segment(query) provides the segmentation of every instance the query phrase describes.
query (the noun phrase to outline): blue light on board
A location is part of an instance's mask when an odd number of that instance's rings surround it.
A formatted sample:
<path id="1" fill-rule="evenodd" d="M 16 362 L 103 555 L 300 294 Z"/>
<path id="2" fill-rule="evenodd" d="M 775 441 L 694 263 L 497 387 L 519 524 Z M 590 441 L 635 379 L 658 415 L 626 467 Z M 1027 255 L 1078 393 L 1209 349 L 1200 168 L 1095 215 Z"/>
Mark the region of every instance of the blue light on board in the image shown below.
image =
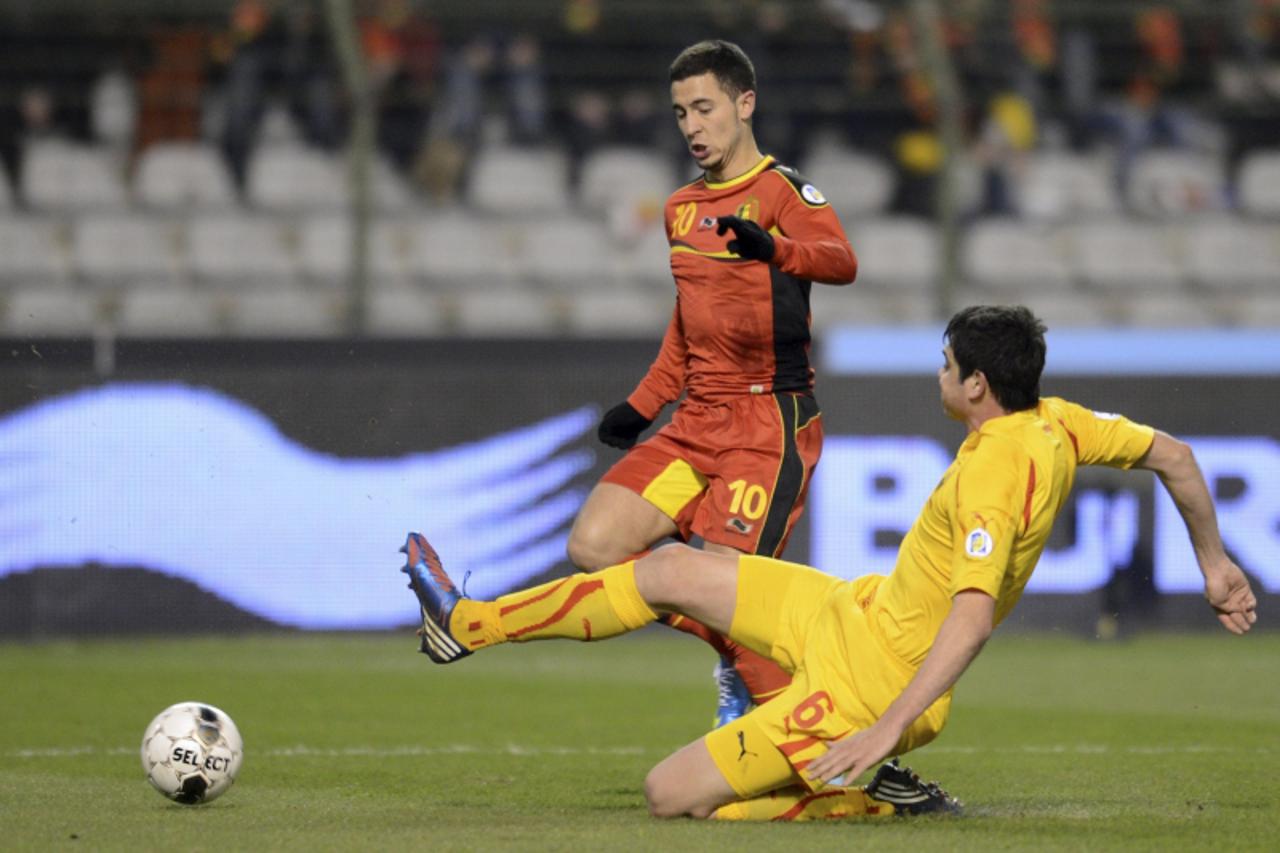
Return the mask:
<path id="1" fill-rule="evenodd" d="M 595 413 L 586 407 L 505 434 L 438 451 L 384 459 L 352 459 L 323 454 L 296 443 L 253 407 L 215 391 L 176 384 L 116 384 L 43 401 L 0 421 L 0 576 L 40 567 L 139 566 L 188 580 L 247 611 L 284 624 L 308 628 L 383 628 L 413 622 L 418 609 L 398 570 L 404 559 L 396 552 L 410 529 L 426 533 L 457 578 L 471 571 L 467 592 L 481 597 L 500 594 L 564 560 L 565 528 L 584 498 L 572 481 L 594 463 L 591 451 L 566 448 L 592 425 Z"/>
<path id="2" fill-rule="evenodd" d="M 1047 333 L 1048 355 L 1045 373 L 1051 375 L 1094 376 L 1255 376 L 1280 375 L 1280 330 L 1246 329 L 1221 330 L 1203 329 L 1052 329 Z M 932 374 L 941 366 L 944 325 L 899 327 L 841 327 L 828 330 L 823 337 L 822 358 L 824 371 L 833 374 L 872 375 L 905 375 Z"/>

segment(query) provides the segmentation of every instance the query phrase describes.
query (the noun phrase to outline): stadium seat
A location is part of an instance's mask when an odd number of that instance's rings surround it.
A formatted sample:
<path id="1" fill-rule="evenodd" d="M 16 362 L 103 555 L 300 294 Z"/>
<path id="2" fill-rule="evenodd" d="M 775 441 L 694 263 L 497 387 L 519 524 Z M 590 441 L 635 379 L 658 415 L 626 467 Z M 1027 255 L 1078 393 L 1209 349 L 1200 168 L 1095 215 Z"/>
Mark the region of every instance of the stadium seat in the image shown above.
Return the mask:
<path id="1" fill-rule="evenodd" d="M 1076 224 L 1067 230 L 1070 248 L 1070 262 L 1077 276 L 1084 284 L 1103 290 L 1133 291 L 1145 289 L 1154 296 L 1177 289 L 1183 283 L 1183 269 L 1176 252 L 1176 232 L 1161 226 L 1121 219 Z"/>
<path id="2" fill-rule="evenodd" d="M 418 287 L 379 282 L 373 289 L 370 295 L 367 320 L 369 333 L 376 336 L 417 337 L 439 334 L 447 330 L 447 320 L 438 295 Z"/>
<path id="3" fill-rule="evenodd" d="M 267 217 L 252 217 L 210 214 L 196 216 L 191 219 L 188 230 L 189 262 L 192 274 L 201 282 L 253 285 L 262 285 L 294 278 L 297 271 L 292 245 L 292 233 L 282 221 Z"/>
<path id="4" fill-rule="evenodd" d="M 1280 217 L 1280 149 L 1253 150 L 1242 158 L 1237 174 L 1236 193 L 1240 209 L 1248 215 L 1263 217 Z"/>
<path id="5" fill-rule="evenodd" d="M 1192 293 L 1175 290 L 1161 294 L 1155 298 L 1139 294 L 1122 296 L 1119 300 L 1116 309 L 1125 319 L 1127 325 L 1161 328 L 1192 328 L 1228 324 L 1226 308 L 1218 300 L 1202 298 Z"/>
<path id="6" fill-rule="evenodd" d="M 226 208 L 235 205 L 236 194 L 228 168 L 221 154 L 211 145 L 174 142 L 152 144 L 139 154 L 134 179 L 134 195 L 140 203 L 154 210 L 181 211 L 197 208 Z"/>
<path id="7" fill-rule="evenodd" d="M 63 281 L 68 278 L 70 269 L 69 256 L 65 248 L 67 242 L 62 227 L 55 220 L 46 218 L 0 216 L 0 284 L 47 281 Z"/>
<path id="8" fill-rule="evenodd" d="M 9 178 L 8 171 L 0 166 L 0 212 L 9 212 L 14 206 L 14 198 L 13 189 Z"/>
<path id="9" fill-rule="evenodd" d="M 885 287 L 895 289 L 927 290 L 932 287 L 940 271 L 939 244 L 936 229 L 928 220 L 911 217 L 889 217 L 846 223 L 846 230 L 859 260 L 858 283 L 867 287 Z"/>
<path id="10" fill-rule="evenodd" d="M 551 148 L 525 148 L 502 145 L 495 145 L 480 149 L 472 165 L 466 198 L 467 202 L 481 212 L 496 215 L 544 214 L 566 212 L 569 207 L 566 159 L 562 152 Z"/>
<path id="11" fill-rule="evenodd" d="M 526 286 L 481 287 L 452 294 L 456 301 L 456 321 L 458 330 L 466 334 L 482 336 L 543 336 L 561 331 L 567 323 L 560 305 L 545 294 L 533 290 Z"/>
<path id="12" fill-rule="evenodd" d="M 670 246 L 661 220 L 642 230 L 633 240 L 615 247 L 620 278 L 625 286 L 640 286 L 659 291 L 671 298 L 674 294 L 674 285 L 670 265 Z"/>
<path id="13" fill-rule="evenodd" d="M 22 196 L 32 208 L 43 211 L 66 213 L 85 210 L 116 209 L 126 206 L 127 199 L 122 167 L 107 149 L 57 140 L 41 140 L 29 144 L 25 150 L 21 175 Z"/>
<path id="14" fill-rule="evenodd" d="M 1225 311 L 1234 324 L 1244 327 L 1275 329 L 1280 334 L 1280 292 L 1272 291 L 1240 294 L 1228 297 L 1220 297 Z"/>
<path id="15" fill-rule="evenodd" d="M 1280 224 L 1230 218 L 1191 222 L 1186 229 L 1186 266 L 1191 279 L 1204 287 L 1220 290 L 1257 288 L 1275 290 L 1280 283 Z"/>
<path id="16" fill-rule="evenodd" d="M 8 334 L 21 337 L 42 335 L 61 336 L 82 336 L 91 334 L 101 325 L 104 311 L 104 303 L 101 297 L 93 292 L 57 284 L 18 286 L 5 292 L 4 330 Z"/>
<path id="17" fill-rule="evenodd" d="M 1152 149 L 1138 154 L 1133 161 L 1127 188 L 1127 200 L 1130 210 L 1140 215 L 1154 217 L 1166 217 L 1220 211 L 1225 207 L 1225 173 L 1220 161 L 1211 155 L 1176 149 Z"/>
<path id="18" fill-rule="evenodd" d="M 1069 289 L 1072 284 L 1071 271 L 1066 259 L 1066 246 L 1058 233 L 1040 226 L 1011 219 L 988 219 L 975 222 L 964 235 L 961 247 L 961 265 L 965 279 L 978 286 L 1012 295 L 1022 292 Z"/>
<path id="19" fill-rule="evenodd" d="M 801 172 L 824 196 L 842 219 L 881 214 L 887 207 L 895 189 L 895 178 L 892 168 L 882 159 L 873 155 L 837 145 L 824 145 L 813 152 L 799 168 Z"/>
<path id="20" fill-rule="evenodd" d="M 672 314 L 673 302 L 671 297 L 643 289 L 618 289 L 606 291 L 585 291 L 573 295 L 566 303 L 571 331 L 581 336 L 603 336 L 624 335 L 651 338 L 656 341 L 661 339 Z"/>
<path id="21" fill-rule="evenodd" d="M 181 277 L 182 271 L 178 252 L 181 238 L 179 225 L 172 220 L 131 214 L 112 215 L 84 215 L 76 221 L 73 228 L 73 257 L 77 275 L 92 283 L 101 284 L 125 283 L 140 278 L 175 280 Z"/>
<path id="22" fill-rule="evenodd" d="M 666 197 L 677 187 L 675 173 L 668 158 L 654 149 L 628 146 L 607 146 L 591 152 L 583 159 L 578 195 L 579 204 L 587 211 L 605 215 L 618 206 L 655 205 L 660 215 Z"/>
<path id="23" fill-rule="evenodd" d="M 150 282 L 137 284 L 123 291 L 120 300 L 120 309 L 116 319 L 117 334 L 134 337 L 199 337 L 216 335 L 223 331 L 230 313 L 230 300 L 225 296 L 211 290 L 181 286 L 154 286 Z"/>
<path id="24" fill-rule="evenodd" d="M 918 324 L 934 321 L 935 313 L 932 294 L 916 291 L 899 291 L 863 288 L 856 284 L 847 287 L 839 286 L 813 285 L 810 303 L 814 336 L 820 340 L 824 331 L 832 327 L 846 325 L 883 325 Z"/>
<path id="25" fill-rule="evenodd" d="M 613 286 L 617 280 L 615 255 L 605 228 L 596 221 L 574 217 L 555 217 L 528 220 L 518 224 L 516 263 L 539 285 L 554 290 L 593 290 Z"/>
<path id="26" fill-rule="evenodd" d="M 340 214 L 310 216 L 301 223 L 300 244 L 300 260 L 303 272 L 309 279 L 322 283 L 334 284 L 347 280 L 350 270 L 352 250 L 352 229 L 350 219 Z M 371 223 L 368 238 L 368 263 L 371 276 L 383 279 L 401 279 L 407 273 L 405 224 L 395 220 L 376 220 Z"/>
<path id="27" fill-rule="evenodd" d="M 1029 154 L 1025 168 L 1016 188 L 1019 210 L 1026 216 L 1033 219 L 1060 220 L 1114 214 L 1119 211 L 1120 206 L 1114 180 L 1113 168 L 1108 158 L 1098 155 L 1081 155 L 1058 151 L 1042 151 Z"/>
<path id="28" fill-rule="evenodd" d="M 1105 295 L 1087 292 L 1074 291 L 1069 293 L 1038 292 L 1016 301 L 1029 307 L 1052 330 L 1061 327 L 1098 327 L 1119 326 L 1124 318 L 1111 298 Z M 968 294 L 957 299 L 955 305 L 978 304 L 985 301 L 980 295 Z"/>
<path id="29" fill-rule="evenodd" d="M 230 305 L 228 331 L 234 335 L 249 337 L 322 337 L 338 335 L 343 331 L 344 298 L 340 292 L 284 284 L 258 289 L 244 289 L 228 294 Z"/>
<path id="30" fill-rule="evenodd" d="M 260 145 L 250 157 L 246 181 L 247 199 L 253 206 L 273 213 L 293 213 L 320 210 L 334 210 L 342 208 L 347 203 L 346 178 L 341 158 L 323 151 L 300 145 L 284 143 Z"/>
<path id="31" fill-rule="evenodd" d="M 409 262 L 414 275 L 420 277 L 431 287 L 445 289 L 465 289 L 480 285 L 515 283 L 519 278 L 515 257 L 519 237 L 518 228 L 502 220 L 454 212 L 415 219 L 407 223 L 410 257 Z"/>

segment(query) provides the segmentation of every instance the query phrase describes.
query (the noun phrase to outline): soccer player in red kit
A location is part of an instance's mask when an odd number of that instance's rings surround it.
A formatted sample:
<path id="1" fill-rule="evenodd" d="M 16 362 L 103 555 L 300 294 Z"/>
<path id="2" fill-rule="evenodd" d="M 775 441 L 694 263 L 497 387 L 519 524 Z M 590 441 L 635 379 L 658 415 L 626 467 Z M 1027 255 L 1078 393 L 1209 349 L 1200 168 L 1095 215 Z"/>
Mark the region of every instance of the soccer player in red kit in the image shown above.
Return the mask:
<path id="1" fill-rule="evenodd" d="M 857 260 L 837 217 L 818 189 L 793 170 L 760 153 L 752 131 L 756 84 L 753 66 L 739 46 L 723 41 L 703 41 L 684 50 L 670 67 L 671 98 L 679 129 L 704 175 L 670 195 L 663 212 L 678 299 L 658 356 L 630 397 L 607 412 L 598 428 L 601 442 L 628 451 L 605 475 L 589 495 L 571 530 L 568 556 L 579 569 L 597 570 L 642 553 L 663 539 L 701 537 L 709 551 L 780 556 L 804 505 L 807 488 L 820 454 L 823 434 L 810 359 L 810 283 L 847 284 L 856 277 Z M 668 624 L 706 639 L 722 654 L 717 673 L 722 695 L 715 724 L 728 722 L 784 689 L 790 679 L 776 664 L 683 617 L 673 616 Z M 670 423 L 639 445 L 635 442 L 665 407 L 684 395 Z"/>

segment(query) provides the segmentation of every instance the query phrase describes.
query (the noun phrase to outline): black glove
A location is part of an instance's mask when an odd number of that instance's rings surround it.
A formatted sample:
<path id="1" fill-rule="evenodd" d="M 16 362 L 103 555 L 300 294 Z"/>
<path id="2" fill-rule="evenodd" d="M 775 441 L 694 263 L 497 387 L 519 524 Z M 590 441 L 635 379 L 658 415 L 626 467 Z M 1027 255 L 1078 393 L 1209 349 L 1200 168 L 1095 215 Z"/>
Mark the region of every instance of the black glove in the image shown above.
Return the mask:
<path id="1" fill-rule="evenodd" d="M 606 445 L 625 450 L 634 446 L 639 435 L 652 424 L 652 420 L 644 417 L 628 402 L 623 401 L 606 412 L 599 425 L 597 434 L 600 441 Z"/>
<path id="2" fill-rule="evenodd" d="M 736 216 L 722 216 L 717 218 L 717 235 L 723 236 L 728 228 L 733 230 L 736 239 L 728 241 L 727 249 L 745 259 L 769 262 L 775 254 L 775 243 L 773 237 L 756 222 Z"/>

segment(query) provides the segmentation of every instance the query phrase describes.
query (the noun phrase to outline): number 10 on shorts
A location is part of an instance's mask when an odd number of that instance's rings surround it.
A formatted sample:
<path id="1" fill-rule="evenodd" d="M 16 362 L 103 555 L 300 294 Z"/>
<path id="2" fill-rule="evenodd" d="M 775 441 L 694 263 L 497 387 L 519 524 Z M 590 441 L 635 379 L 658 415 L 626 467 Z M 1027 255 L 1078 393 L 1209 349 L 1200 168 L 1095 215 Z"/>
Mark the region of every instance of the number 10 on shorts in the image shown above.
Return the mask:
<path id="1" fill-rule="evenodd" d="M 747 518 L 753 520 L 760 518 L 767 509 L 768 501 L 768 495 L 765 489 L 757 484 L 749 484 L 744 480 L 739 479 L 727 485 L 732 494 L 729 511 L 732 515 L 740 512 Z"/>

